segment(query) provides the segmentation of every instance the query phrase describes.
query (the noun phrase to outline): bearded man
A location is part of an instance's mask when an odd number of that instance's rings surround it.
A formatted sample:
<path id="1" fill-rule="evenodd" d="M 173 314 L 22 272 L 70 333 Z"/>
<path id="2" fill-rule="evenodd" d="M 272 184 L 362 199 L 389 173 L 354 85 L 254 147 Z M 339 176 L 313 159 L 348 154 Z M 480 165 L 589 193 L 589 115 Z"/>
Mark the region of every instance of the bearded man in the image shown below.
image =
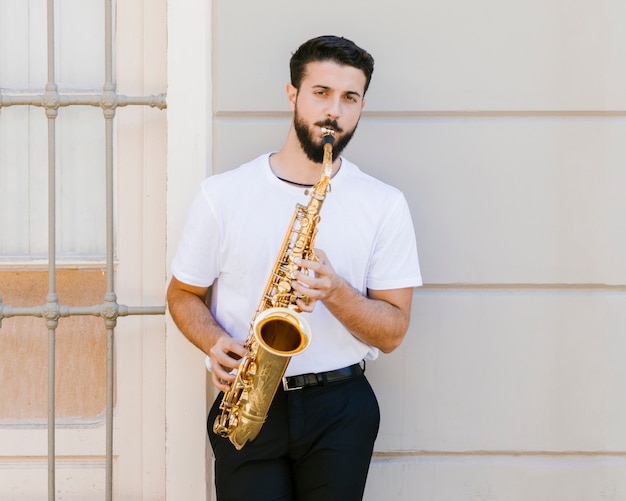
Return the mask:
<path id="1" fill-rule="evenodd" d="M 180 331 L 206 355 L 213 385 L 220 391 L 209 414 L 207 427 L 215 458 L 215 485 L 219 501 L 238 500 L 356 501 L 362 498 L 380 417 L 378 403 L 364 373 L 364 361 L 375 359 L 381 351 L 388 354 L 400 345 L 408 329 L 413 289 L 421 283 L 414 231 L 406 199 L 400 191 L 368 175 L 341 155 L 358 126 L 374 66 L 373 56 L 349 40 L 335 36 L 321 36 L 303 43 L 290 59 L 291 80 L 285 91 L 294 118 L 283 147 L 227 172 L 207 178 L 194 199 L 172 268 L 172 278 L 168 291 L 169 310 Z M 230 388 L 242 358 L 249 354 L 245 344 L 252 320 L 297 204 L 306 205 L 311 189 L 320 179 L 324 151 L 321 131 L 332 130 L 334 138 L 331 180 L 332 192 L 326 197 L 315 241 L 315 259 L 301 259 L 291 277 L 293 291 L 300 296 L 293 307 L 306 318 L 313 332 L 307 349 L 292 357 L 258 436 L 239 450 L 212 430 L 224 392 Z M 209 288 L 213 288 L 209 307 L 205 302 Z"/>

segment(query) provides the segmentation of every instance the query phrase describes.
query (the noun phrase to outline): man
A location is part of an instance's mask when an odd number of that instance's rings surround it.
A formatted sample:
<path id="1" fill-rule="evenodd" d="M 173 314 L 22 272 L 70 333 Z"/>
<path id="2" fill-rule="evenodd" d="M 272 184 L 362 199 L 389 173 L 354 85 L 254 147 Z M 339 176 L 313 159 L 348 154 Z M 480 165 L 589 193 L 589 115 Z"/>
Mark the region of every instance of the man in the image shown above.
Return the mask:
<path id="1" fill-rule="evenodd" d="M 168 291 L 168 304 L 173 319 L 187 338 L 207 355 L 215 388 L 228 391 L 240 358 L 246 355 L 244 340 L 297 203 L 307 205 L 309 188 L 320 179 L 323 152 L 321 127 L 332 129 L 335 135 L 331 191 L 325 199 L 315 243 L 317 260 L 303 260 L 293 278 L 293 289 L 307 298 L 297 303 L 312 328 L 310 347 L 292 358 L 286 370 L 286 389 L 279 388 L 258 437 L 238 451 L 229 441 L 213 433 L 212 428 L 223 394 L 219 394 L 208 417 L 209 436 L 215 456 L 215 478 L 218 500 L 247 500 L 348 501 L 362 498 L 379 421 L 379 406 L 359 363 L 377 357 L 379 350 L 388 353 L 399 346 L 408 328 L 413 288 L 421 284 L 413 227 L 405 199 L 399 191 L 365 174 L 340 155 L 357 127 L 373 70 L 373 57 L 352 42 L 341 37 L 325 36 L 306 41 L 290 58 L 291 83 L 287 85 L 287 99 L 294 116 L 285 144 L 278 152 L 266 154 L 241 167 L 206 179 L 192 206 L 172 268 L 173 276 Z M 205 306 L 206 294 L 212 285 L 211 308 Z M 318 374 L 314 377 L 297 378 L 304 374 Z"/>

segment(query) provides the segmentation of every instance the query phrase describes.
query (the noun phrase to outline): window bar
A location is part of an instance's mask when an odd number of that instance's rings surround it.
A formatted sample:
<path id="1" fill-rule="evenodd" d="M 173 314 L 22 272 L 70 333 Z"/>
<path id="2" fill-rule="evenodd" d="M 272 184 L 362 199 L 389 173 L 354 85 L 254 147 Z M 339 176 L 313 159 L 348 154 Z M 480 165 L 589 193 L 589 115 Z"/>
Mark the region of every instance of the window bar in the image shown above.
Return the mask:
<path id="1" fill-rule="evenodd" d="M 58 114 L 58 106 L 52 106 L 45 109 L 48 125 L 48 268 L 49 274 L 48 293 L 46 297 L 46 304 L 45 313 L 48 330 L 48 423 L 47 427 L 48 443 L 48 496 L 51 501 L 55 498 L 56 487 L 55 462 L 56 453 L 55 446 L 55 386 L 56 376 L 55 372 L 56 358 L 56 329 L 58 325 L 58 296 L 56 292 L 56 118 Z M 54 0 L 48 0 L 47 11 L 47 38 L 48 81 L 45 92 L 56 93 L 55 49 L 54 28 Z"/>
<path id="2" fill-rule="evenodd" d="M 113 121 L 115 114 L 115 107 L 104 108 L 104 113 L 106 128 L 106 242 L 107 289 L 105 296 L 105 302 L 109 302 L 114 309 L 117 304 L 114 283 L 114 207 L 113 200 L 114 196 L 113 177 Z M 114 315 L 105 320 L 107 336 L 106 375 L 106 494 L 105 501 L 112 501 L 113 472 L 113 389 L 114 379 L 113 375 L 114 365 L 113 361 L 114 353 L 114 338 L 116 322 L 116 316 Z M 113 83 L 112 64 L 112 5 L 111 0 L 105 0 L 105 76 L 104 93 L 110 92 L 114 97 L 115 87 Z"/>
<path id="3" fill-rule="evenodd" d="M 27 105 L 44 108 L 48 121 L 48 261 L 49 276 L 48 291 L 45 304 L 28 307 L 15 307 L 4 305 L 0 295 L 0 328 L 4 317 L 31 316 L 45 318 L 48 329 L 48 501 L 54 501 L 56 496 L 55 472 L 55 397 L 56 329 L 60 318 L 78 315 L 89 315 L 103 318 L 107 332 L 106 379 L 106 501 L 112 501 L 113 481 L 113 432 L 114 336 L 117 317 L 131 315 L 160 315 L 165 313 L 165 306 L 153 306 L 131 307 L 117 303 L 114 282 L 115 241 L 114 236 L 114 189 L 113 122 L 117 108 L 132 105 L 156 107 L 162 110 L 166 108 L 166 94 L 132 97 L 117 94 L 113 78 L 113 9 L 112 0 L 105 0 L 105 83 L 100 94 L 85 94 L 59 93 L 56 81 L 54 56 L 55 52 L 54 0 L 47 0 L 48 82 L 43 93 L 28 94 L 22 93 L 0 93 L 0 107 Z M 59 304 L 56 288 L 56 167 L 55 163 L 56 147 L 56 120 L 59 108 L 74 105 L 85 105 L 101 107 L 104 113 L 106 133 L 106 262 L 107 288 L 103 303 L 85 307 L 68 306 Z"/>

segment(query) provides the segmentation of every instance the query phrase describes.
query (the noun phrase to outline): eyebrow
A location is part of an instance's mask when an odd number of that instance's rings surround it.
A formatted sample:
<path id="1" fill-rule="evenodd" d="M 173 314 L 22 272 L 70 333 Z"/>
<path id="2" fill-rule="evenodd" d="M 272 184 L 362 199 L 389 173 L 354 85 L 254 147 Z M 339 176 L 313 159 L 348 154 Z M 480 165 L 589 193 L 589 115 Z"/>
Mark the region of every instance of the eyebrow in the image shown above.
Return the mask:
<path id="1" fill-rule="evenodd" d="M 328 86 L 322 85 L 313 85 L 312 87 L 314 88 L 326 90 L 330 91 L 334 90 L 334 89 Z M 360 98 L 362 97 L 359 92 L 353 91 L 347 91 L 342 94 L 347 95 L 352 95 L 356 96 Z"/>

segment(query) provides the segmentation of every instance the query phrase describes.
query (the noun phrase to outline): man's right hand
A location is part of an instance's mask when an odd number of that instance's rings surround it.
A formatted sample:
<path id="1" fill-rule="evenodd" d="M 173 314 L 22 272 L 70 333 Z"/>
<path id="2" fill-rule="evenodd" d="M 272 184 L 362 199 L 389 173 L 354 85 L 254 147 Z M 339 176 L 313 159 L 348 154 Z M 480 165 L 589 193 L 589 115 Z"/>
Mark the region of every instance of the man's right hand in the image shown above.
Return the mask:
<path id="1" fill-rule="evenodd" d="M 234 380 L 236 376 L 236 369 L 239 367 L 241 358 L 245 356 L 248 352 L 244 345 L 244 340 L 234 338 L 224 335 L 217 340 L 209 350 L 209 355 L 211 366 L 212 381 L 215 387 L 222 391 L 227 391 Z"/>

